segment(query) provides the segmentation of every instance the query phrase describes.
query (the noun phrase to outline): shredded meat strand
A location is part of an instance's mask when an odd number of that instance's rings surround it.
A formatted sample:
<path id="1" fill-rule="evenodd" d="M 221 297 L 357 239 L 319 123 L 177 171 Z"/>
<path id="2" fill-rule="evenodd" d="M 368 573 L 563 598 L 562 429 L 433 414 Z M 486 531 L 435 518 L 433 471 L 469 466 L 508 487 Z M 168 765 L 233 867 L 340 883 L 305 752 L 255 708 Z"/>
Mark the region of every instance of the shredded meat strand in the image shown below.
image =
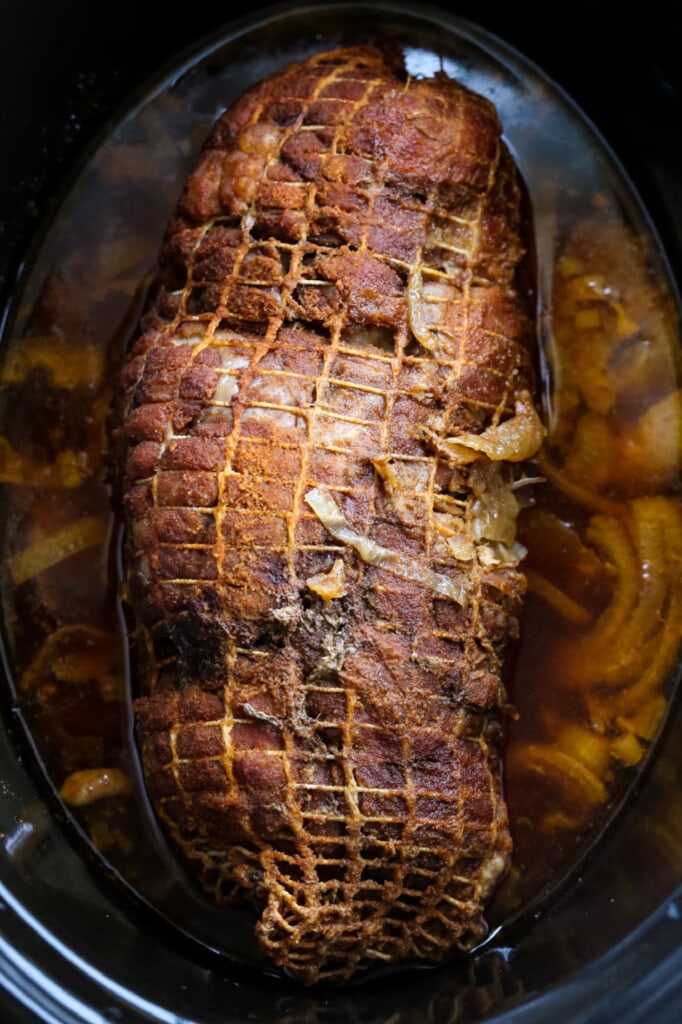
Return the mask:
<path id="1" fill-rule="evenodd" d="M 516 561 L 498 559 L 494 541 L 473 535 L 472 507 L 485 483 L 487 456 L 473 451 L 477 492 L 469 485 L 470 465 L 457 466 L 438 452 L 446 444 L 509 421 L 532 388 L 529 320 L 516 282 L 523 263 L 519 182 L 491 103 L 445 77 L 411 80 L 393 59 L 368 46 L 318 54 L 254 86 L 219 119 L 187 182 L 162 246 L 157 287 L 122 372 L 111 419 L 126 525 L 125 598 L 134 618 L 135 663 L 141 695 L 135 704 L 146 784 L 160 822 L 189 867 L 219 903 L 247 899 L 260 913 L 256 931 L 266 956 L 304 983 L 345 980 L 361 968 L 415 958 L 436 961 L 485 937 L 484 906 L 508 865 L 511 843 L 500 783 L 500 722 L 507 699 L 501 675 L 525 583 Z M 333 531 L 305 498 L 312 493 L 337 516 Z M 495 464 L 495 487 L 501 487 L 506 464 Z"/>

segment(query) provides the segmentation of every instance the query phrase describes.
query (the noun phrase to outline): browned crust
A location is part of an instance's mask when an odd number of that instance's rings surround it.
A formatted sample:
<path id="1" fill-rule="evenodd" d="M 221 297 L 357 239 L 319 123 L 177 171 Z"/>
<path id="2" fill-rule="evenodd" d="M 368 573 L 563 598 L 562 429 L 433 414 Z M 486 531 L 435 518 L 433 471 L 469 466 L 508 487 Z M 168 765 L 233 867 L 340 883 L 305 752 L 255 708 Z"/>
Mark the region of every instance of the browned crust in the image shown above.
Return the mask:
<path id="1" fill-rule="evenodd" d="M 527 324 L 515 285 L 521 258 L 519 184 L 492 105 L 441 75 L 429 81 L 410 80 L 372 48 L 358 48 L 313 56 L 251 89 L 218 122 L 182 192 L 161 253 L 158 289 L 121 376 L 114 416 L 125 498 L 127 599 L 135 614 L 137 667 L 145 695 L 136 704 L 146 782 L 160 820 L 187 862 L 218 901 L 244 896 L 263 911 L 257 933 L 268 956 L 306 983 L 349 977 L 358 967 L 415 956 L 437 960 L 455 948 L 468 948 L 484 935 L 482 908 L 506 865 L 511 846 L 499 775 L 499 713 L 506 700 L 501 674 L 523 584 L 516 562 L 495 558 L 495 545 L 473 530 L 482 485 L 439 448 L 443 439 L 481 432 L 507 419 L 530 386 Z M 347 526 L 398 559 L 374 565 L 330 531 L 306 499 L 312 490 L 332 498 Z M 437 592 L 443 576 L 465 597 Z M 341 573 L 335 591 L 326 574 Z M 319 575 L 333 596 L 321 596 Z"/>

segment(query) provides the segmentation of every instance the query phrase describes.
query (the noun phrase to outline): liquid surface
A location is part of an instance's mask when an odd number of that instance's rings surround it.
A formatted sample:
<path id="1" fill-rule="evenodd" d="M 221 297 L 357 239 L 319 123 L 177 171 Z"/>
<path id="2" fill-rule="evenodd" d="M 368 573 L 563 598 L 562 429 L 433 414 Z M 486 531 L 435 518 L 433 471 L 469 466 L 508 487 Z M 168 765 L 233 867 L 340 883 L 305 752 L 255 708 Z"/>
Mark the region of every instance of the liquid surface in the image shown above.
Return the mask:
<path id="1" fill-rule="evenodd" d="M 529 584 L 521 636 L 507 683 L 516 714 L 509 726 L 504 766 L 515 848 L 513 865 L 490 910 L 491 926 L 502 925 L 560 883 L 632 787 L 664 720 L 682 627 L 682 514 L 677 496 L 682 415 L 676 310 L 665 268 L 639 207 L 601 145 L 573 109 L 538 76 L 475 37 L 439 38 L 422 31 L 415 47 L 413 26 L 391 22 L 381 30 L 395 36 L 414 75 L 443 69 L 495 101 L 509 142 L 526 179 L 533 207 L 539 274 L 540 377 L 548 439 L 540 459 L 527 467 L 528 484 L 517 495 L 524 508 L 518 521 Z M 44 239 L 14 310 L 0 374 L 0 482 L 3 506 L 1 598 L 5 643 L 15 686 L 14 698 L 51 783 L 82 828 L 101 863 L 178 927 L 213 949 L 248 960 L 256 958 L 249 913 L 232 915 L 230 931 L 168 856 L 149 813 L 140 782 L 130 718 L 125 638 L 117 601 L 117 525 L 112 515 L 106 457 L 106 418 L 114 375 L 137 320 L 167 216 L 210 125 L 235 94 L 282 63 L 328 45 L 368 38 L 366 25 L 342 30 L 330 23 L 327 39 L 279 38 L 277 48 L 257 34 L 207 50 L 112 127 L 84 167 Z"/>

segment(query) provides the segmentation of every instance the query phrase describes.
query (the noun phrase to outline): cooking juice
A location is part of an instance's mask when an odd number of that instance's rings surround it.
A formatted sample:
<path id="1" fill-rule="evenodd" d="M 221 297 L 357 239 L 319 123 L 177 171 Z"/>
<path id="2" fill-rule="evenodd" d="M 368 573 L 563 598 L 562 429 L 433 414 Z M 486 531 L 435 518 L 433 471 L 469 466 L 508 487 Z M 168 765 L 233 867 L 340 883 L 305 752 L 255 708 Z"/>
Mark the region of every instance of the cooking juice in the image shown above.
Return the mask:
<path id="1" fill-rule="evenodd" d="M 538 380 L 547 439 L 539 457 L 527 465 L 519 491 L 518 539 L 528 551 L 523 566 L 528 580 L 521 629 L 509 666 L 504 781 L 514 841 L 513 863 L 489 910 L 490 925 L 500 927 L 566 878 L 624 798 L 653 749 L 672 694 L 682 620 L 682 510 L 678 496 L 682 411 L 676 305 L 663 264 L 638 208 L 625 198 L 621 181 L 589 136 L 580 139 L 581 175 L 563 171 L 555 121 L 568 116 L 543 95 L 533 99 L 542 115 L 533 133 L 514 112 L 529 97 L 511 92 L 501 109 L 508 137 L 529 184 L 538 263 Z M 200 69 L 155 94 L 117 126 L 92 155 L 42 240 L 13 310 L 0 370 L 0 484 L 3 502 L 0 589 L 5 644 L 14 687 L 12 698 L 51 785 L 103 868 L 174 924 L 214 950 L 249 960 L 257 957 L 245 911 L 225 934 L 224 919 L 187 880 L 163 844 L 146 801 L 135 748 L 125 626 L 118 603 L 120 529 L 112 507 L 107 445 L 107 419 L 113 381 L 141 311 L 165 221 L 222 97 L 220 78 Z"/>

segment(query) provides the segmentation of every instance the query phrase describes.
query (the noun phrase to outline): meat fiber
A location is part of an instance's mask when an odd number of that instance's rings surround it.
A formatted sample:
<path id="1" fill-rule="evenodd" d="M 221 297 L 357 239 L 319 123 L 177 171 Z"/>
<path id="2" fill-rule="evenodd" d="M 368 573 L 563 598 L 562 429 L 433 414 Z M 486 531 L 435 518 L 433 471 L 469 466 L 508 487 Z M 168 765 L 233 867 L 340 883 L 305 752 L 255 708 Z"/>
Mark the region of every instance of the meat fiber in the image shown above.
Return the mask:
<path id="1" fill-rule="evenodd" d="M 500 723 L 507 703 L 502 673 L 524 586 L 515 527 L 514 466 L 537 451 L 543 432 L 532 402 L 532 323 L 527 312 L 520 184 L 492 104 L 445 77 L 415 80 L 383 53 L 367 46 L 314 55 L 250 89 L 219 119 L 189 178 L 162 245 L 157 285 L 120 379 L 113 412 L 113 434 L 126 528 L 124 597 L 134 619 L 133 641 L 139 693 L 135 708 L 146 785 L 159 821 L 188 867 L 218 902 L 248 901 L 259 912 L 256 935 L 270 960 L 304 983 L 346 979 L 359 969 L 416 958 L 435 961 L 476 944 L 485 934 L 483 907 L 508 866 L 511 842 L 500 782 Z"/>

